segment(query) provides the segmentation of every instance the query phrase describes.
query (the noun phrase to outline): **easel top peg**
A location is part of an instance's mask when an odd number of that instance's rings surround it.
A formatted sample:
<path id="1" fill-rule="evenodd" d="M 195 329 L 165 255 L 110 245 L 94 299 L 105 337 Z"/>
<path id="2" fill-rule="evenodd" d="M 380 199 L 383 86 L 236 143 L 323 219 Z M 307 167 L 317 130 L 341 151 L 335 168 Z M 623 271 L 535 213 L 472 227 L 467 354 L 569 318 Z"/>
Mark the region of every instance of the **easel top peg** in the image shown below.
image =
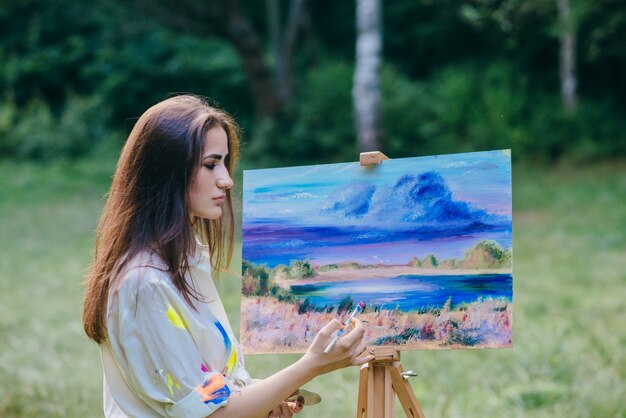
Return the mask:
<path id="1" fill-rule="evenodd" d="M 372 363 L 390 363 L 400 361 L 400 351 L 396 347 L 388 346 L 378 346 L 369 348 L 369 354 L 371 354 L 375 357 Z"/>
<path id="2" fill-rule="evenodd" d="M 383 160 L 387 160 L 390 159 L 386 155 L 379 151 L 372 151 L 368 152 L 364 152 L 360 153 L 359 162 L 360 160 L 360 166 L 366 167 L 370 167 L 381 164 Z"/>

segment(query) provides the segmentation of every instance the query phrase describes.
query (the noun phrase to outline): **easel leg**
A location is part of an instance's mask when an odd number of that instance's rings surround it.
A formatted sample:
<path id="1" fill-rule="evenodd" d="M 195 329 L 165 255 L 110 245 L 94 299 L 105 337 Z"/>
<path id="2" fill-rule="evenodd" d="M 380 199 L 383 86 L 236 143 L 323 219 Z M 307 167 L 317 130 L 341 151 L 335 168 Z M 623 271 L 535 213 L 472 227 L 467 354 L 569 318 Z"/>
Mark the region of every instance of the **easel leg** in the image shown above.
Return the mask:
<path id="1" fill-rule="evenodd" d="M 407 418 L 426 418 L 418 402 L 408 381 L 402 377 L 402 367 L 399 361 L 400 355 L 399 351 L 383 347 L 376 355 L 376 359 L 361 367 L 360 373 L 357 412 L 357 418 L 395 418 L 395 411 L 394 398 L 397 396 L 403 408 Z"/>
<path id="2" fill-rule="evenodd" d="M 394 362 L 389 368 L 392 380 L 393 388 L 401 403 L 407 418 L 425 418 L 425 416 L 409 383 L 409 382 L 402 377 L 402 365 L 398 362 Z"/>
<path id="3" fill-rule="evenodd" d="M 367 418 L 368 388 L 368 379 L 369 363 L 364 365 L 360 368 L 359 387 L 357 409 L 357 413 L 356 418 Z"/>
<path id="4" fill-rule="evenodd" d="M 384 378 L 385 382 L 384 387 L 384 410 L 385 412 L 384 417 L 391 418 L 395 418 L 395 397 L 394 390 L 392 384 L 392 378 L 389 367 L 383 365 L 385 375 Z"/>
<path id="5" fill-rule="evenodd" d="M 373 366 L 373 399 L 372 408 L 368 408 L 368 418 L 380 417 L 391 418 L 395 418 L 394 396 L 390 371 L 386 363 L 374 364 Z"/>
<path id="6" fill-rule="evenodd" d="M 375 410 L 376 406 L 375 405 L 376 401 L 375 380 L 376 375 L 375 372 L 374 364 L 370 364 L 368 368 L 367 385 L 367 397 L 366 414 L 366 418 L 372 418 L 377 411 Z"/>

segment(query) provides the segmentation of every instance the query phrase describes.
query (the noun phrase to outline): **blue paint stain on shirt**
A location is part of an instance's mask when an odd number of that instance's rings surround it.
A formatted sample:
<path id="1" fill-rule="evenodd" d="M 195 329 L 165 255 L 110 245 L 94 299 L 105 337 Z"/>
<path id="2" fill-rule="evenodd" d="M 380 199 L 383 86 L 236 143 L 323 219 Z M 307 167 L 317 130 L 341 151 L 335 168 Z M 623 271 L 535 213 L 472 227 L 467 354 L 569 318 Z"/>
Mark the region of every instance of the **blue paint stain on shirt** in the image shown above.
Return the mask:
<path id="1" fill-rule="evenodd" d="M 224 340 L 225 348 L 226 346 L 226 351 L 229 352 L 231 348 L 231 342 L 226 331 L 219 321 L 215 321 L 215 325 L 216 327 L 220 332 Z"/>

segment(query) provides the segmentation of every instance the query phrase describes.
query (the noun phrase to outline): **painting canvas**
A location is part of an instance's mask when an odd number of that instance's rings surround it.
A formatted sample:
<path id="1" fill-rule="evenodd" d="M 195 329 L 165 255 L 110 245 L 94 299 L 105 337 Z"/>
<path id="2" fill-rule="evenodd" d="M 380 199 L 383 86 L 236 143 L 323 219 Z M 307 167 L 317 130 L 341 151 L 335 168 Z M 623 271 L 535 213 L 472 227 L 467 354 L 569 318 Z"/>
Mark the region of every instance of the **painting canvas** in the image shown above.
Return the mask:
<path id="1" fill-rule="evenodd" d="M 393 346 L 403 349 L 432 349 L 509 347 L 512 343 L 512 249 L 511 162 L 509 150 L 491 151 L 388 160 L 371 168 L 349 163 L 244 171 L 243 193 L 241 343 L 246 353 L 305 352 L 319 329 L 333 318 L 344 320 L 360 301 L 366 305 L 358 317 L 365 323 L 367 344 Z"/>

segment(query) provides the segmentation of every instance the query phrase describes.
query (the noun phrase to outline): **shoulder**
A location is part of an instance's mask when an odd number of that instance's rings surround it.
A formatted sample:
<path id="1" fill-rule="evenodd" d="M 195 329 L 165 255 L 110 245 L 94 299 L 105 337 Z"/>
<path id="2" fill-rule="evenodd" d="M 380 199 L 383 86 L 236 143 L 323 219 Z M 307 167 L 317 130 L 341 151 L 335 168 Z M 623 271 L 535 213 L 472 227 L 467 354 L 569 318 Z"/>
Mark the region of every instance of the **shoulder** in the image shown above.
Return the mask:
<path id="1" fill-rule="evenodd" d="M 112 296 L 120 293 L 125 294 L 133 294 L 142 293 L 149 290 L 172 287 L 172 282 L 166 265 L 160 257 L 154 253 L 142 252 L 127 261 L 123 266 L 120 272 L 116 275 L 114 284 L 111 288 Z"/>

